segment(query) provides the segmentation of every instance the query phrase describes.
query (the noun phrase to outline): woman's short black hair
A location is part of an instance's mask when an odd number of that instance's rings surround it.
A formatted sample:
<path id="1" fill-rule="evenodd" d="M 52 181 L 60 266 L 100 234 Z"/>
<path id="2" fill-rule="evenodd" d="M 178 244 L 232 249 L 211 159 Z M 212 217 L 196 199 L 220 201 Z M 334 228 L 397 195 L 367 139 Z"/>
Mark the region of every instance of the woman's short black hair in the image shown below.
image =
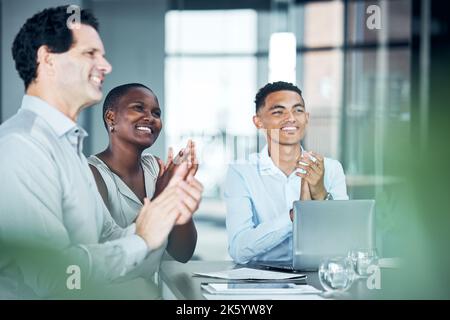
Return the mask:
<path id="1" fill-rule="evenodd" d="M 140 83 L 127 83 L 129 84 L 124 84 L 116 87 L 109 91 L 109 92 L 105 98 L 105 100 L 103 106 L 103 121 L 106 128 L 108 129 L 108 125 L 106 122 L 106 112 L 109 110 L 115 110 L 118 100 L 127 93 L 130 89 L 135 88 L 144 88 L 150 91 L 155 97 L 155 98 L 157 102 L 157 98 L 153 91 L 148 87 Z"/>
<path id="2" fill-rule="evenodd" d="M 295 85 L 291 83 L 280 81 L 276 81 L 278 82 L 269 83 L 267 84 L 258 91 L 255 97 L 255 108 L 256 114 L 265 103 L 265 100 L 267 96 L 271 93 L 284 90 L 293 91 L 297 93 L 302 97 L 302 93 L 300 89 Z"/>
<path id="3" fill-rule="evenodd" d="M 70 8 L 68 9 L 69 5 L 45 9 L 27 20 L 18 33 L 15 38 L 12 47 L 12 54 L 19 75 L 24 82 L 26 90 L 30 84 L 37 76 L 37 70 L 38 66 L 37 57 L 37 51 L 41 46 L 46 45 L 52 53 L 62 53 L 68 51 L 73 43 L 73 36 L 72 31 L 67 27 L 67 23 L 73 12 Z M 98 31 L 98 23 L 93 14 L 83 8 L 80 12 L 80 23 L 91 26 Z"/>

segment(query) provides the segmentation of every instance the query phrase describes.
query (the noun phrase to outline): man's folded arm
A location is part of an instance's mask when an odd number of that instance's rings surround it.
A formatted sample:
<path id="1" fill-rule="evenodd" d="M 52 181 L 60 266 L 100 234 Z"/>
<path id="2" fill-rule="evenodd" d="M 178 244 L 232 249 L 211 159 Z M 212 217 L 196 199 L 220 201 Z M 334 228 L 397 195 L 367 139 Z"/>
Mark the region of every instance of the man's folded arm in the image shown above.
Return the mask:
<path id="1" fill-rule="evenodd" d="M 235 262 L 240 263 L 246 263 L 258 256 L 272 249 L 284 241 L 289 235 L 292 229 L 292 224 L 287 211 L 285 218 L 278 218 L 263 222 L 256 225 L 253 215 L 252 200 L 244 179 L 240 173 L 230 165 L 227 175 L 225 186 L 224 198 L 226 203 L 227 211 L 226 221 L 229 244 L 229 253 Z"/>

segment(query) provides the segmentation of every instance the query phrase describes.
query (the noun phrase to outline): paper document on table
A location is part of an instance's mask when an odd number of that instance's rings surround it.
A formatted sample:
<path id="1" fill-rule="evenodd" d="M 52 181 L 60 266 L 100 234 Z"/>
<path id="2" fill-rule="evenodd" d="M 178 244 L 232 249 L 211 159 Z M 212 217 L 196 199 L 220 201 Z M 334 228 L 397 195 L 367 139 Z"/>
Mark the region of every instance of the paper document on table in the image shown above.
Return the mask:
<path id="1" fill-rule="evenodd" d="M 255 295 L 262 295 L 266 294 L 275 295 L 279 294 L 283 295 L 290 294 L 317 294 L 322 292 L 310 285 L 301 285 L 293 283 L 279 282 L 266 282 L 262 283 L 252 282 L 236 282 L 234 283 L 204 283 L 200 286 L 203 290 L 211 294 L 240 295 L 250 294 Z"/>
<path id="2" fill-rule="evenodd" d="M 277 295 L 246 295 L 242 294 L 238 295 L 212 294 L 202 293 L 206 300 L 328 300 L 320 295 L 314 294 L 299 294 Z"/>
<path id="3" fill-rule="evenodd" d="M 245 268 L 236 268 L 238 269 L 227 270 L 215 272 L 211 272 L 205 273 L 195 272 L 194 275 L 206 277 L 225 279 L 232 280 L 273 280 L 296 279 L 303 279 L 307 276 L 303 274 L 297 274 L 281 272 L 269 271 L 257 269 Z"/>

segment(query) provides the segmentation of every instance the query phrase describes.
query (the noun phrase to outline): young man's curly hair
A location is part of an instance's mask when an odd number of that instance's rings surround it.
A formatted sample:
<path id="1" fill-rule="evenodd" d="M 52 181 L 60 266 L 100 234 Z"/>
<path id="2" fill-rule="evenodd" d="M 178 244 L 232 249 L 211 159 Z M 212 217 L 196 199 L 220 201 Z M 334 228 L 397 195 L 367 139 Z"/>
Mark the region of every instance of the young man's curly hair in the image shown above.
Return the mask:
<path id="1" fill-rule="evenodd" d="M 266 97 L 271 93 L 279 91 L 285 91 L 283 90 L 291 91 L 295 92 L 302 96 L 302 93 L 300 89 L 296 86 L 294 84 L 282 81 L 278 81 L 271 83 L 267 83 L 264 87 L 260 88 L 255 97 L 255 109 L 256 113 L 259 111 L 262 106 L 264 106 Z"/>
<path id="2" fill-rule="evenodd" d="M 67 12 L 68 5 L 46 9 L 36 14 L 27 20 L 18 33 L 15 38 L 12 47 L 12 56 L 15 61 L 16 69 L 24 83 L 26 89 L 37 76 L 38 63 L 37 62 L 37 52 L 39 47 L 46 45 L 52 53 L 62 53 L 69 50 L 73 42 L 73 36 L 72 32 L 67 26 L 67 20 L 72 15 L 72 11 Z M 84 9 L 80 11 L 80 20 L 81 24 L 89 25 L 98 31 L 98 23 L 96 18 L 88 11 Z"/>

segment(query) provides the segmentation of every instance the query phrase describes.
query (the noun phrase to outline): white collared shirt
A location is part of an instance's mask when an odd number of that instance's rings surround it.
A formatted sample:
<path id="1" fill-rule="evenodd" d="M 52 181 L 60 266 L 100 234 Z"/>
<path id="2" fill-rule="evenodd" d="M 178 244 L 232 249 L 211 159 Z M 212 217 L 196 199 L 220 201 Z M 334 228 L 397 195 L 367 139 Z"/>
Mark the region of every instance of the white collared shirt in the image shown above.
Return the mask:
<path id="1" fill-rule="evenodd" d="M 261 152 L 250 155 L 249 161 L 231 164 L 228 170 L 225 184 L 224 197 L 227 209 L 226 223 L 229 243 L 229 254 L 236 263 L 246 263 L 250 261 L 292 261 L 292 223 L 289 216 L 289 212 L 293 205 L 293 201 L 299 200 L 301 180 L 294 172 L 287 176 L 274 164 L 268 153 L 268 149 L 266 145 Z M 338 161 L 328 158 L 324 158 L 325 171 L 324 176 L 324 185 L 327 191 L 332 195 L 335 200 L 348 200 L 346 188 L 345 177 L 342 166 Z"/>
<path id="2" fill-rule="evenodd" d="M 83 139 L 87 134 L 82 128 L 54 107 L 36 97 L 25 95 L 18 113 L 0 126 L 0 194 L 2 198 L 0 202 L 0 245 L 21 246 L 26 249 L 35 248 L 37 257 L 39 249 L 45 252 L 51 250 L 60 259 L 70 258 L 71 263 L 80 267 L 83 282 L 90 279 L 108 283 L 121 277 L 139 265 L 147 255 L 148 249 L 143 239 L 135 234 L 135 224 L 123 229 L 117 226 L 107 210 L 99 194 L 85 157 L 81 152 Z M 0 297 L 4 291 L 16 298 L 54 297 L 62 292 L 66 292 L 66 270 L 52 270 L 59 264 L 55 261 L 41 261 L 37 264 L 33 263 L 33 256 L 17 256 L 3 252 L 0 256 Z M 8 289 L 3 288 L 8 283 Z"/>

